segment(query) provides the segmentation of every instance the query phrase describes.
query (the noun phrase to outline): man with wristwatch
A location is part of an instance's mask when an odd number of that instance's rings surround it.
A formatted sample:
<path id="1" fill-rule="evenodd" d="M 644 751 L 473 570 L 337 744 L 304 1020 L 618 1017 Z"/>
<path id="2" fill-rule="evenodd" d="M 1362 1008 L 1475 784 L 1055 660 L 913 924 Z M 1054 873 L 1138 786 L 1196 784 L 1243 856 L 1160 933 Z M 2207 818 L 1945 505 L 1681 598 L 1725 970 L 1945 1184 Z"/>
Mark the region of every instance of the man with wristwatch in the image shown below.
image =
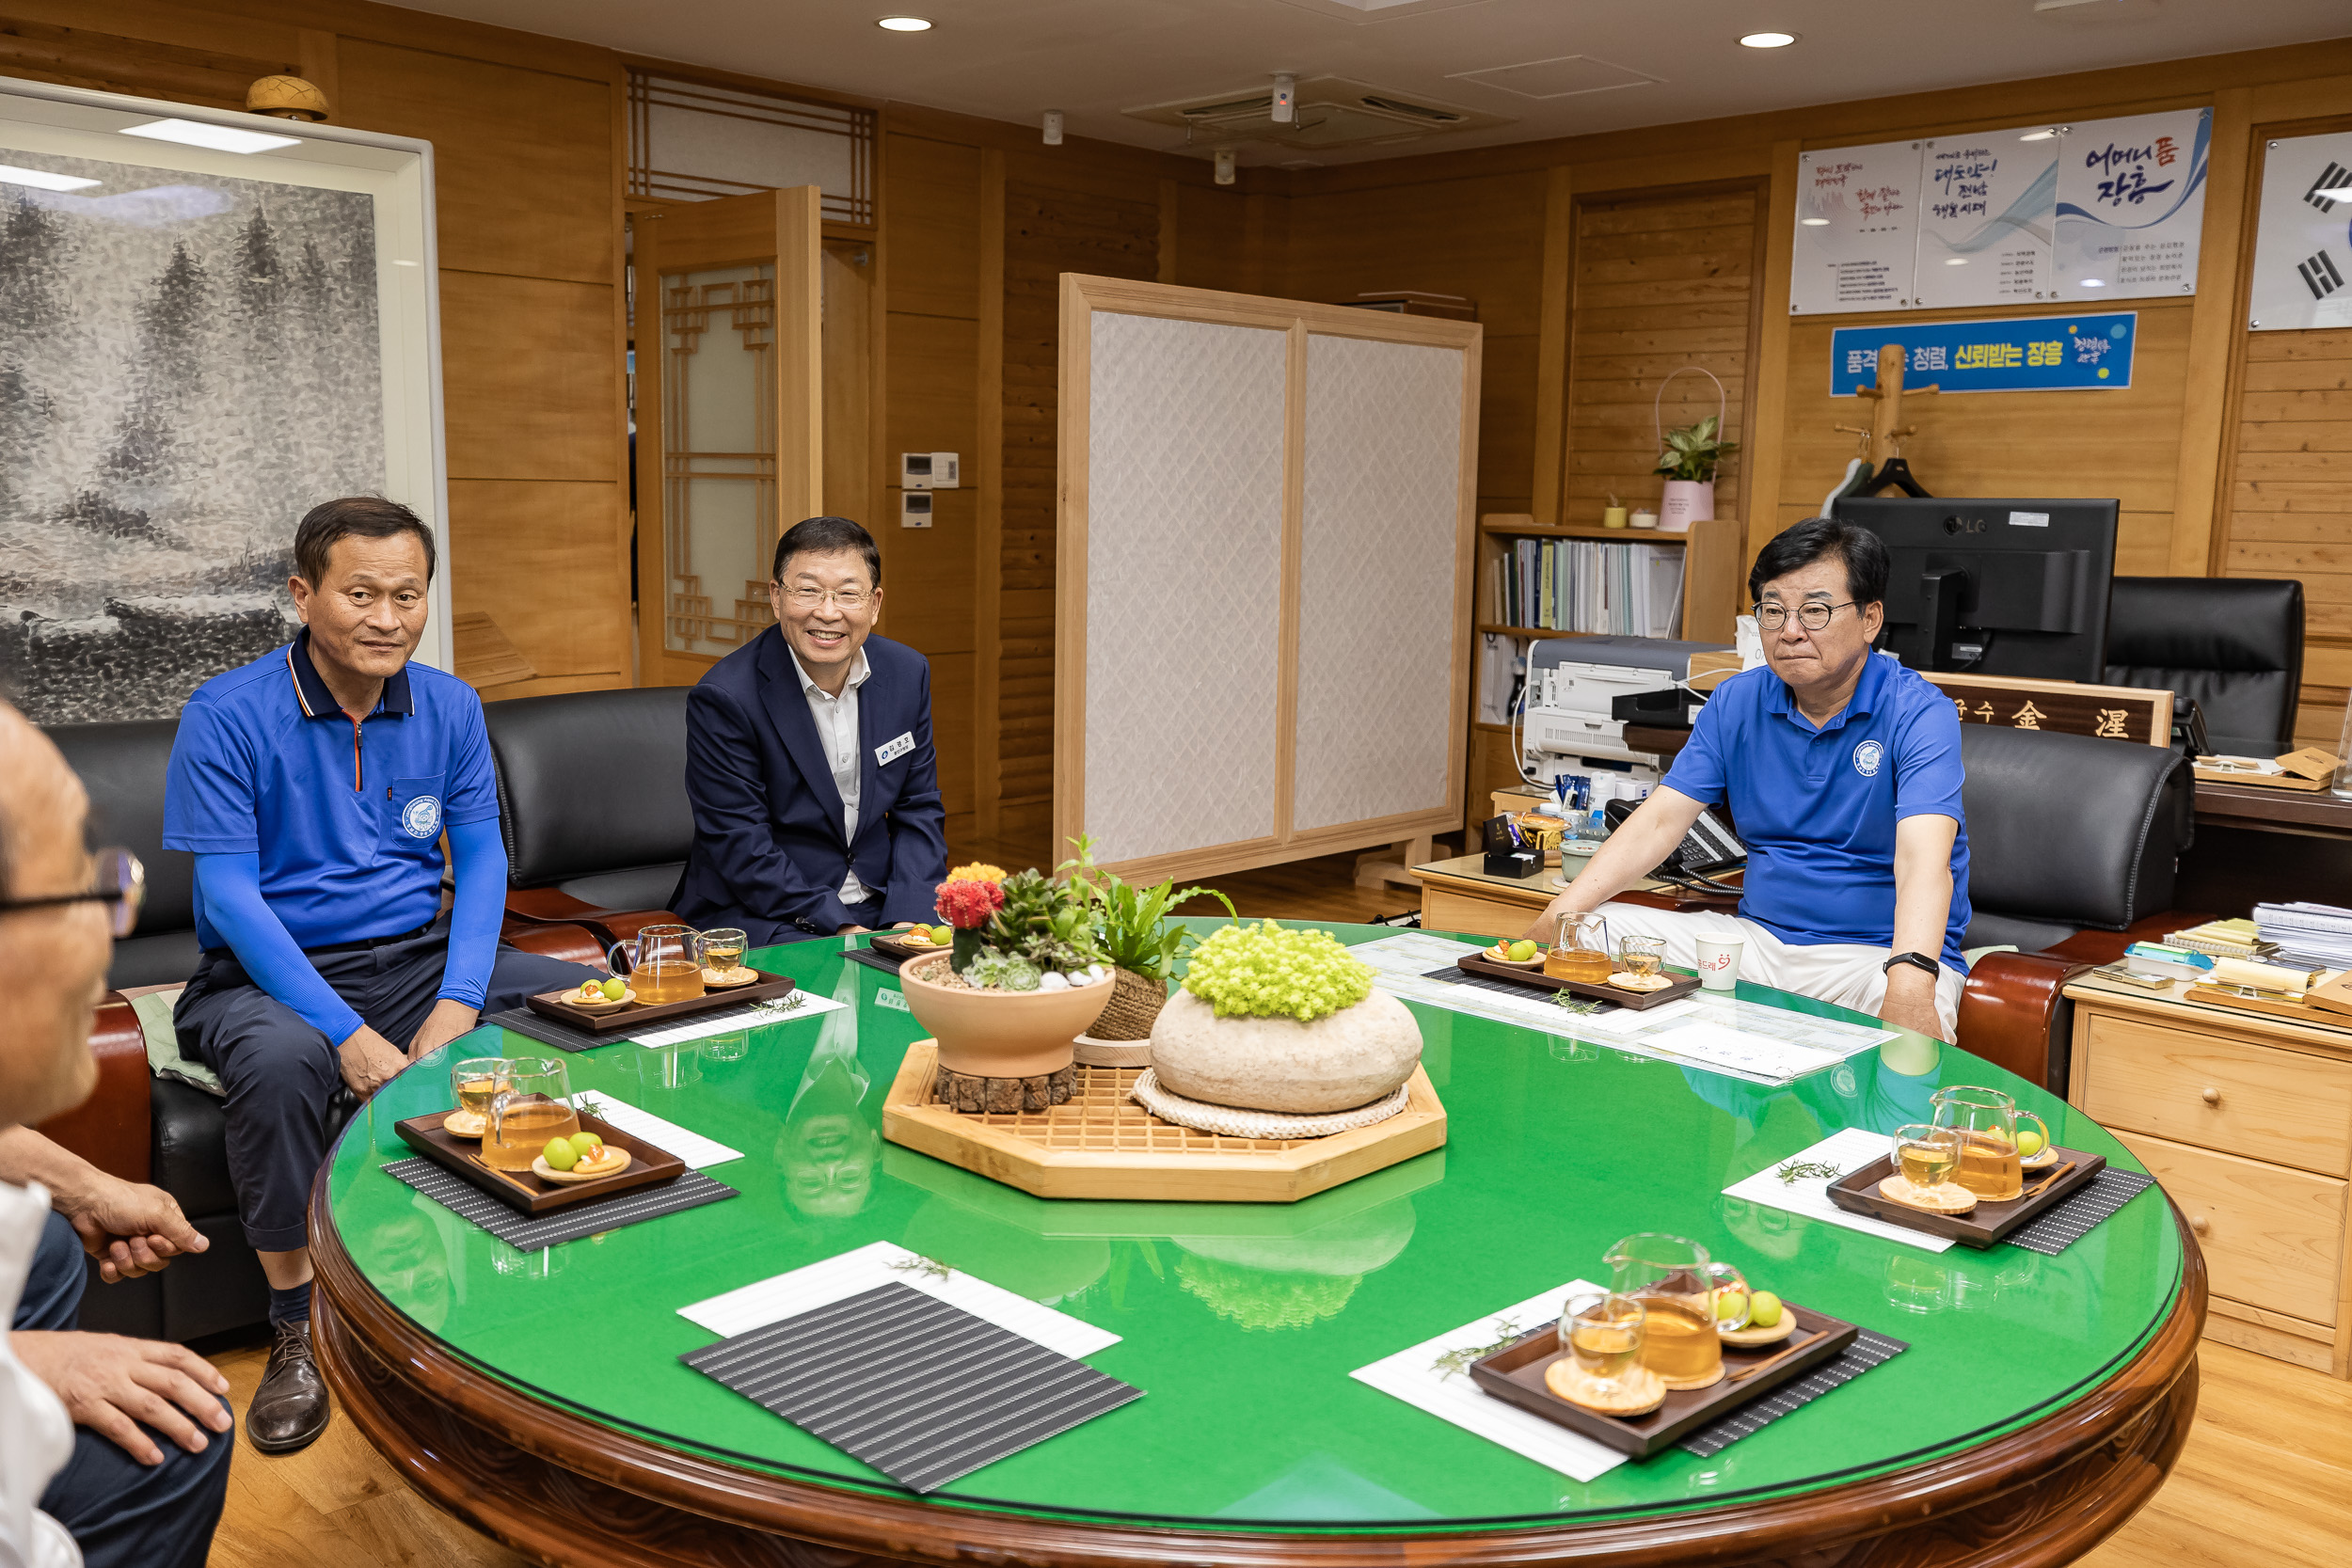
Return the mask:
<path id="1" fill-rule="evenodd" d="M 1889 558 L 1878 536 L 1845 521 L 1813 517 L 1781 533 L 1761 549 L 1748 581 L 1768 664 L 1724 680 L 1710 696 L 1667 776 L 1527 933 L 1549 941 L 1559 913 L 1600 909 L 1614 942 L 1629 935 L 1664 937 L 1668 963 L 1694 968 L 1699 936 L 1741 942 L 1741 977 L 1874 1014 L 1889 1024 L 1951 1039 L 1966 973 L 1961 941 L 1970 917 L 1959 722 L 1951 699 L 1890 656 L 1871 652 L 1883 623 Z M 1706 807 L 1726 803 L 1750 853 L 1738 913 L 1677 913 L 1608 902 L 1668 858 Z"/>

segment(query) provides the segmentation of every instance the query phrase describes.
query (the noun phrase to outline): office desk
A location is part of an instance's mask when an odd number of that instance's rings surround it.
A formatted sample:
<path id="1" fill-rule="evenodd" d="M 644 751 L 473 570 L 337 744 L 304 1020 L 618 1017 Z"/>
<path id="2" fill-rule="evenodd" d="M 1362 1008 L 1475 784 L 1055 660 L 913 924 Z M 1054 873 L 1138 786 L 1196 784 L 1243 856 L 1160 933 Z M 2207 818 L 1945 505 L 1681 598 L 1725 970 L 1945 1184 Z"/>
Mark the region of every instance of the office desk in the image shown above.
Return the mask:
<path id="1" fill-rule="evenodd" d="M 1585 858 L 1566 857 L 1562 867 L 1550 867 L 1524 879 L 1489 876 L 1483 871 L 1483 853 L 1411 866 L 1410 872 L 1422 887 L 1422 926 L 1430 929 L 1514 938 L 1523 935 L 1536 913 L 1563 890 L 1554 879 L 1565 876 L 1570 881 L 1586 862 Z M 1668 883 L 1644 880 L 1621 898 L 1673 909 L 1669 896 L 1674 891 Z"/>
<path id="2" fill-rule="evenodd" d="M 881 1141 L 879 1102 L 917 1027 L 890 976 L 847 962 L 831 938 L 760 952 L 757 960 L 852 1008 L 662 1051 L 620 1042 L 569 1058 L 574 1085 L 630 1101 L 748 1155 L 711 1170 L 742 1196 L 535 1254 L 518 1254 L 386 1175 L 394 1118 L 447 1106 L 447 1057 L 544 1048 L 485 1029 L 428 1056 L 376 1096 L 339 1139 L 311 1198 L 319 1354 L 344 1414 L 431 1499 L 543 1561 L 590 1563 L 1163 1565 L 1528 1564 L 1574 1559 L 1663 1564 L 1759 1560 L 2058 1563 L 2083 1553 L 2154 1493 L 2194 1413 L 2202 1261 L 2153 1189 L 2065 1254 L 1920 1252 L 1883 1239 L 1721 1199 L 1720 1190 L 1842 1128 L 1919 1120 L 1939 1083 L 2002 1083 L 2072 1144 L 2135 1164 L 2089 1117 L 1964 1053 L 1911 1036 L 1786 1089 L 1768 1089 L 1472 1017 L 1418 1007 L 1428 1070 L 1450 1112 L 1450 1146 L 1295 1205 L 1050 1202 Z M 1580 1484 L 1349 1379 L 1348 1371 L 1577 1275 L 1595 1275 L 1617 1237 L 1645 1228 L 1683 1232 L 1793 1298 L 1911 1342 L 1903 1355 L 1706 1461 L 1674 1449 Z M 880 1240 L 897 1243 L 1122 1336 L 1090 1361 L 1146 1397 L 920 1497 L 679 1363 L 712 1338 L 675 1308 Z M 1341 926 L 1349 942 L 1393 933 Z"/>

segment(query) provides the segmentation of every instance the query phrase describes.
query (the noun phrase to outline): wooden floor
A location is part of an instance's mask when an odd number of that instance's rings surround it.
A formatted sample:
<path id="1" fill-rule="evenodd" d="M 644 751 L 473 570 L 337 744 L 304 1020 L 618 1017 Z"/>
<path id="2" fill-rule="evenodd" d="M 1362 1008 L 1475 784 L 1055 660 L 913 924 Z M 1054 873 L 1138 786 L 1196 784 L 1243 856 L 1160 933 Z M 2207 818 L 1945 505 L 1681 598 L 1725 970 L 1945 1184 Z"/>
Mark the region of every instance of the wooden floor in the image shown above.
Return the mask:
<path id="1" fill-rule="evenodd" d="M 2352 1385 L 2236 1349 L 2209 1343 L 2201 1350 L 2201 1404 L 2182 1459 L 2156 1500 L 2083 1562 L 2093 1568 L 2342 1568 L 2352 1531 Z M 339 1416 L 321 1441 L 300 1453 L 269 1459 L 240 1445 L 211 1562 L 223 1568 L 510 1568 L 528 1560 L 431 1507 Z M 1354 885 L 1352 854 L 1205 879 L 1225 892 L 1242 913 L 1363 922 L 1419 909 L 1418 891 L 1403 887 L 1359 888 Z M 267 1348 L 258 1344 L 215 1355 L 240 1416 L 262 1370 Z M 1187 913 L 1221 912 L 1205 899 L 1187 907 Z"/>

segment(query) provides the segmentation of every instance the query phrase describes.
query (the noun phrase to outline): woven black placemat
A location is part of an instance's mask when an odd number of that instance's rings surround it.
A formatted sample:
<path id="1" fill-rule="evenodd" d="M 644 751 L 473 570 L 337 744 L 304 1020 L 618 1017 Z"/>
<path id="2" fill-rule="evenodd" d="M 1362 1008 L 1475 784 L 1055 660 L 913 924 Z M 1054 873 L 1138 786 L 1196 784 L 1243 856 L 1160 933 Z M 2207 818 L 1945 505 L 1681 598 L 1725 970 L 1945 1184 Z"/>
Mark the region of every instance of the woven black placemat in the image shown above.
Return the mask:
<path id="1" fill-rule="evenodd" d="M 1854 1341 L 1838 1354 L 1808 1373 L 1739 1408 L 1686 1437 L 1677 1446 L 1698 1458 L 1711 1457 L 1736 1442 L 1882 1364 L 1909 1348 L 1908 1343 L 1863 1328 Z"/>
<path id="2" fill-rule="evenodd" d="M 917 1492 L 927 1492 L 1138 1398 L 1143 1391 L 906 1285 L 894 1282 L 684 1354 L 681 1361 Z"/>
<path id="3" fill-rule="evenodd" d="M 1425 973 L 1422 977 L 1492 991 L 1523 999 L 1537 999 L 1543 995 L 1525 986 L 1464 970 L 1454 965 Z M 1624 1010 L 1624 1004 L 1598 998 L 1577 998 L 1578 1006 L 1573 1011 L 1580 1016 L 1604 1015 Z"/>
<path id="4" fill-rule="evenodd" d="M 574 1205 L 537 1218 L 520 1212 L 426 1159 L 412 1157 L 385 1164 L 384 1171 L 522 1251 L 532 1251 L 740 1196 L 736 1190 L 692 1170 L 664 1186 L 635 1189 L 596 1202 Z"/>
<path id="5" fill-rule="evenodd" d="M 2143 1174 L 2120 1170 L 2110 1165 L 2101 1170 L 2090 1184 L 2003 1239 L 2010 1243 L 2047 1256 L 2058 1256 L 2140 1193 L 2154 1184 L 2153 1178 Z"/>
<path id="6" fill-rule="evenodd" d="M 893 958 L 870 948 L 854 948 L 846 950 L 844 955 L 847 959 L 895 975 L 898 974 L 904 960 Z"/>
<path id="7" fill-rule="evenodd" d="M 481 1022 L 494 1024 L 567 1052 L 579 1053 L 617 1042 L 623 1037 L 593 1035 L 536 1013 L 525 1006 L 488 1015 L 481 1019 Z"/>

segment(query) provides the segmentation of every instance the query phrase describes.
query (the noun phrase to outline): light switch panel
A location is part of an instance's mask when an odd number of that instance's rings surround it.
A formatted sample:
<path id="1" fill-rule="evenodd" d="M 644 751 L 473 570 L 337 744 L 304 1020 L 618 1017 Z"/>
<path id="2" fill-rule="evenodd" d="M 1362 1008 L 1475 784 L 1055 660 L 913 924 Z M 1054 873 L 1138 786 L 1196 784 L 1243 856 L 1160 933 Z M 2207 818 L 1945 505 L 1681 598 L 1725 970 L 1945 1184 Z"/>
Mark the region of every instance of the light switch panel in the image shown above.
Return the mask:
<path id="1" fill-rule="evenodd" d="M 901 452 L 901 485 L 907 489 L 944 489 L 960 487 L 960 454 L 955 452 Z"/>

